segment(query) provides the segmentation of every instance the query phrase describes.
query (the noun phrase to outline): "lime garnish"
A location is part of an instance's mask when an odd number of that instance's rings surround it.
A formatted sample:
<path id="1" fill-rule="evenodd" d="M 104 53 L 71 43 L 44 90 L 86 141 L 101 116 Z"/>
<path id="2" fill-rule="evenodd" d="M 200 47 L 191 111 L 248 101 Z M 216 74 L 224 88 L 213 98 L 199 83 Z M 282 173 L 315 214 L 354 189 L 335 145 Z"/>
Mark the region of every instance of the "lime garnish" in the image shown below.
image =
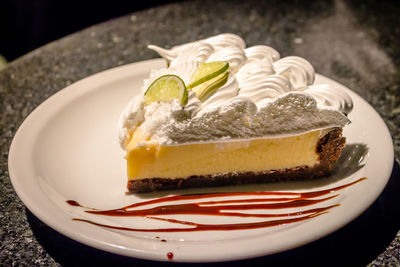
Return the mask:
<path id="1" fill-rule="evenodd" d="M 150 103 L 156 101 L 165 102 L 169 102 L 175 99 L 181 100 L 180 101 L 181 106 L 185 106 L 188 100 L 188 93 L 184 81 L 179 77 L 175 75 L 163 75 L 155 80 L 148 88 L 144 94 L 145 96 L 146 103 Z"/>
<path id="2" fill-rule="evenodd" d="M 215 91 L 224 85 L 227 81 L 229 76 L 229 72 L 225 72 L 221 74 L 208 81 L 203 83 L 196 87 L 192 89 L 196 94 L 197 98 L 202 102 L 203 102 L 209 98 Z"/>
<path id="3" fill-rule="evenodd" d="M 229 67 L 229 63 L 225 61 L 216 61 L 214 62 L 204 63 L 200 63 L 200 64 L 197 68 L 192 75 L 190 84 L 186 87 L 189 89 L 193 88 L 218 76 L 222 74 L 226 71 L 227 71 Z"/>

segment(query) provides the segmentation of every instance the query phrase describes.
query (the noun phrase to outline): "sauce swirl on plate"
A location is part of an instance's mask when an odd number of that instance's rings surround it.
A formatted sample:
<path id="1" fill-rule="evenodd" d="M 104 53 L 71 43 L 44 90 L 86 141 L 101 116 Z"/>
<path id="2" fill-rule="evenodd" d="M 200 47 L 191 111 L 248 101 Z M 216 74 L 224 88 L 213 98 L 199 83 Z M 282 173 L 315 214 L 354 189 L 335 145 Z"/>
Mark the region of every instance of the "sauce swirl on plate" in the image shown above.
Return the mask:
<path id="1" fill-rule="evenodd" d="M 73 218 L 73 220 L 89 223 L 94 225 L 111 229 L 130 231 L 151 232 L 186 232 L 220 230 L 226 231 L 233 230 L 241 230 L 262 228 L 304 221 L 321 215 L 326 213 L 331 209 L 340 205 L 336 203 L 320 207 L 309 207 L 319 203 L 323 203 L 335 198 L 339 195 L 336 192 L 353 185 L 366 179 L 366 176 L 352 182 L 336 187 L 323 190 L 307 192 L 240 192 L 174 195 L 136 203 L 120 208 L 108 210 L 99 210 L 80 205 L 77 201 L 71 200 L 66 201 L 69 205 L 73 206 L 86 208 L 87 213 L 105 216 L 124 217 L 145 217 L 151 219 L 158 220 L 180 225 L 186 227 L 156 228 L 136 228 L 108 225 L 85 219 L 79 218 Z M 183 215 L 181 214 L 192 215 L 221 216 L 240 217 L 267 218 L 269 219 L 255 222 L 235 223 L 207 224 L 162 217 L 156 217 L 162 215 Z M 279 210 L 281 209 L 294 209 L 293 211 L 275 212 L 269 210 Z M 167 204 L 176 201 L 187 201 L 187 203 L 177 203 Z M 155 206 L 145 208 L 149 205 L 157 205 Z M 247 212 L 254 210 L 258 212 Z M 214 200 L 206 200 L 212 198 Z"/>

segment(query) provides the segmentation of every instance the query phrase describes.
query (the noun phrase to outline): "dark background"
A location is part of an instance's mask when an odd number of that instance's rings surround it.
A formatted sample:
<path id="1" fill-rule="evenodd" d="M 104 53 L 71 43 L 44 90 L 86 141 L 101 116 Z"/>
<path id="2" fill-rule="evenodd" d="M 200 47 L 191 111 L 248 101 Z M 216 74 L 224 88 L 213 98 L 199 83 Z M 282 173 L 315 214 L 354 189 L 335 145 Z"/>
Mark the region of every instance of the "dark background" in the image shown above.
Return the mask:
<path id="1" fill-rule="evenodd" d="M 35 49 L 52 41 L 90 26 L 101 22 L 137 11 L 174 2 L 183 2 L 184 0 L 75 0 L 64 1 L 53 0 L 0 0 L 0 55 L 4 56 L 9 62 Z M 400 42 L 399 32 L 391 32 L 392 27 L 387 27 L 397 23 L 397 18 L 400 13 L 400 1 L 346 0 L 346 3 L 353 8 L 355 12 L 361 16 L 358 20 L 375 25 L 384 38 L 378 41 L 380 44 L 387 47 L 396 46 Z M 286 0 L 290 2 L 307 6 L 308 0 Z M 362 17 L 363 14 L 374 12 L 373 18 L 366 17 Z M 398 51 L 397 49 L 389 49 L 388 54 Z M 400 58 L 398 53 L 393 58 Z M 273 0 L 268 0 L 271 2 L 280 2 Z"/>
<path id="2" fill-rule="evenodd" d="M 80 30 L 92 25 L 136 11 L 173 2 L 179 2 L 176 0 L 147 0 L 143 1 L 121 0 L 114 0 L 110 1 L 100 0 L 83 0 L 79 1 L 75 0 L 66 1 L 50 0 L 0 0 L 0 55 L 3 55 L 9 62 L 45 44 L 69 34 Z"/>

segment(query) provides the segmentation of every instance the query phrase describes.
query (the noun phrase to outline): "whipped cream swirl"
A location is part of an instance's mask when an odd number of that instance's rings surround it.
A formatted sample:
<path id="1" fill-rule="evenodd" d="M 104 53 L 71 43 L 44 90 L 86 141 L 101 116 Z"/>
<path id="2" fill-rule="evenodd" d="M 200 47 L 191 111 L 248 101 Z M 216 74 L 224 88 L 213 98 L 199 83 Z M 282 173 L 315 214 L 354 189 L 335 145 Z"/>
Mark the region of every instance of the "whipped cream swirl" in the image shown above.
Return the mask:
<path id="1" fill-rule="evenodd" d="M 168 68 L 153 70 L 145 81 L 142 89 L 143 93 L 151 83 L 160 76 L 168 74 L 178 75 L 188 85 L 192 74 L 201 62 L 228 61 L 230 65 L 228 81 L 203 103 L 190 91 L 187 105 L 182 109 L 177 101 L 170 103 L 152 103 L 145 106 L 143 95 L 136 96 L 127 106 L 122 114 L 118 126 L 120 145 L 125 148 L 130 137 L 135 130 L 140 128 L 148 140 L 166 145 L 189 142 L 200 142 L 224 139 L 249 138 L 294 134 L 298 134 L 312 130 L 344 126 L 350 122 L 346 116 L 352 109 L 352 101 L 346 92 L 327 84 L 314 84 L 315 72 L 311 64 L 301 57 L 291 56 L 280 58 L 280 54 L 270 46 L 258 45 L 247 48 L 243 39 L 237 35 L 227 33 L 166 49 L 150 44 L 149 48 L 159 53 L 167 62 Z"/>

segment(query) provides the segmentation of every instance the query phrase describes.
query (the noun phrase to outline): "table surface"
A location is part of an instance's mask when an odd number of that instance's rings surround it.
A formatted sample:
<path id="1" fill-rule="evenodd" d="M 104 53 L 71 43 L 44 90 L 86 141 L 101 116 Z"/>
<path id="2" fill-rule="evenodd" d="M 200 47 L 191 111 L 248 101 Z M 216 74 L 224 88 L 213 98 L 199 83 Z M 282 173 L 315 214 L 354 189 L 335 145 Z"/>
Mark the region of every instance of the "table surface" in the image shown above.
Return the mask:
<path id="1" fill-rule="evenodd" d="M 0 125 L 1 144 L 0 181 L 0 265 L 112 265 L 157 265 L 159 263 L 114 255 L 80 244 L 52 230 L 26 209 L 13 190 L 9 177 L 7 164 L 8 152 L 14 134 L 27 115 L 48 97 L 74 82 L 98 72 L 121 65 L 157 57 L 155 53 L 146 48 L 151 43 L 166 47 L 225 32 L 237 33 L 244 38 L 248 45 L 265 44 L 276 48 L 282 56 L 297 55 L 308 59 L 319 73 L 338 81 L 353 90 L 369 102 L 383 118 L 391 132 L 395 149 L 394 169 L 387 187 L 375 203 L 358 218 L 338 231 L 312 243 L 292 250 L 264 257 L 236 262 L 224 263 L 219 265 L 252 265 L 257 264 L 311 266 L 315 265 L 380 266 L 400 266 L 400 217 L 398 205 L 400 201 L 400 169 L 398 164 L 400 157 L 400 19 L 400 8 L 393 3 L 380 1 L 343 0 L 329 1 L 188 1 L 159 7 L 130 14 L 86 29 L 46 45 L 10 63 L 6 69 L 0 72 L 0 102 L 1 106 Z"/>

